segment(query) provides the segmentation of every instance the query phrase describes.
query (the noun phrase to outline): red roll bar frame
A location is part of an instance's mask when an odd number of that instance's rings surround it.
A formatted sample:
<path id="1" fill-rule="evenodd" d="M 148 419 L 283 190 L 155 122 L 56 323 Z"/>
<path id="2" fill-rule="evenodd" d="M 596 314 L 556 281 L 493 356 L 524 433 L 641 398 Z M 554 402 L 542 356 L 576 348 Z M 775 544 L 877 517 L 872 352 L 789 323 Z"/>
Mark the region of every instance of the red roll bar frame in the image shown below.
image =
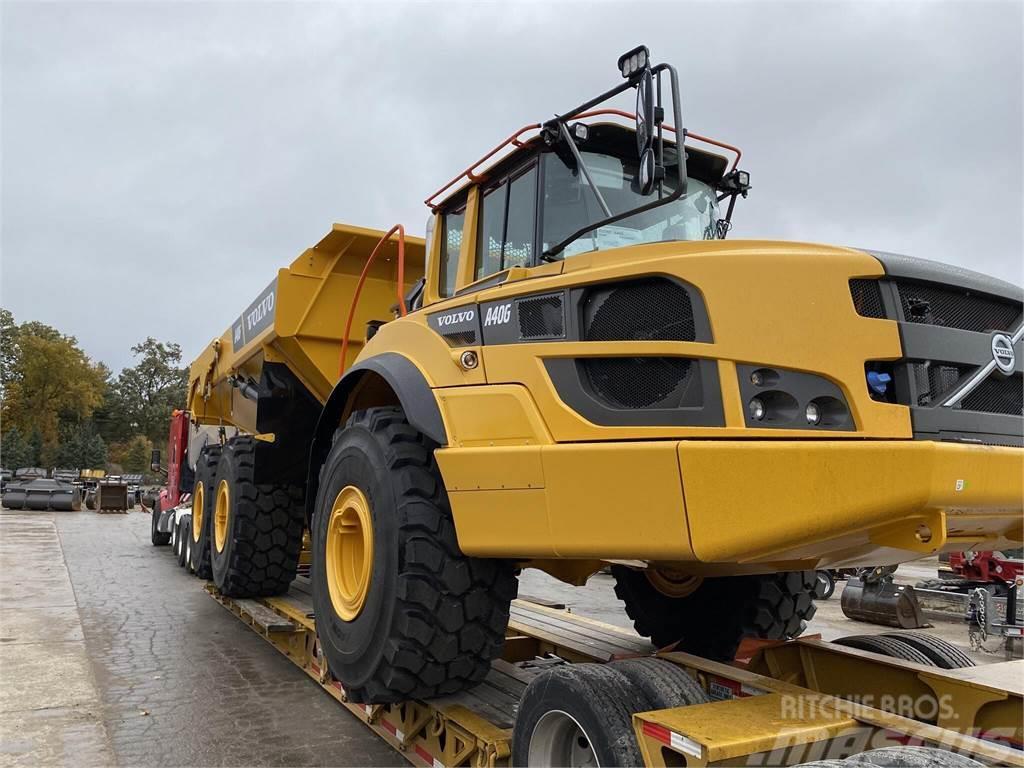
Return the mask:
<path id="1" fill-rule="evenodd" d="M 524 126 L 503 141 L 427 198 L 424 202 L 432 211 L 436 211 L 440 204 L 434 202 L 436 198 L 464 179 L 472 183 L 480 181 L 483 177 L 476 174 L 477 168 L 505 148 L 511 145 L 520 148 L 535 137 L 525 140 L 520 139 L 525 133 L 539 129 L 543 126 L 538 123 Z M 736 155 L 728 172 L 735 170 L 743 153 L 739 148 L 693 132 L 687 131 L 684 139 L 691 139 L 721 148 Z M 580 119 L 599 116 L 617 116 L 632 120 L 636 117 L 634 113 L 612 108 L 604 108 L 578 114 L 575 119 Z M 676 133 L 675 127 L 667 123 L 662 126 L 671 133 Z"/>

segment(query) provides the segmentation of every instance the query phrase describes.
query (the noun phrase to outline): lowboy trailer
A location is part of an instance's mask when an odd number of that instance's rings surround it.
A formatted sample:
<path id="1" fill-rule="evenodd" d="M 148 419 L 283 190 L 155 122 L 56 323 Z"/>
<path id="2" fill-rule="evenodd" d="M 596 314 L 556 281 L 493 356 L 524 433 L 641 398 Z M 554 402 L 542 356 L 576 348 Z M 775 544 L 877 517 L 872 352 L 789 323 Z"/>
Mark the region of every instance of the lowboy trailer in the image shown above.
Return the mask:
<path id="1" fill-rule="evenodd" d="M 887 656 L 810 637 L 789 641 L 752 643 L 745 659 L 728 664 L 680 652 L 657 653 L 647 641 L 624 629 L 524 600 L 513 600 L 503 657 L 495 661 L 481 686 L 445 697 L 390 704 L 366 704 L 349 701 L 343 685 L 330 675 L 317 642 L 316 623 L 308 580 L 300 576 L 284 596 L 239 600 L 221 595 L 212 583 L 205 587 L 215 599 L 287 657 L 412 764 L 432 768 L 458 766 L 642 764 L 648 766 L 799 765 L 828 759 L 832 767 L 849 757 L 874 750 L 873 765 L 904 765 L 923 754 L 933 761 L 912 764 L 939 766 L 1004 765 L 1023 766 L 1024 660 L 944 669 L 934 665 L 965 663 L 956 650 L 939 639 L 918 632 L 892 633 L 877 646 L 897 656 Z M 624 722 L 635 738 L 634 751 L 621 752 L 620 708 L 608 707 L 600 723 L 589 722 L 612 697 L 635 709 Z M 576 731 L 571 726 L 578 721 L 590 727 Z"/>

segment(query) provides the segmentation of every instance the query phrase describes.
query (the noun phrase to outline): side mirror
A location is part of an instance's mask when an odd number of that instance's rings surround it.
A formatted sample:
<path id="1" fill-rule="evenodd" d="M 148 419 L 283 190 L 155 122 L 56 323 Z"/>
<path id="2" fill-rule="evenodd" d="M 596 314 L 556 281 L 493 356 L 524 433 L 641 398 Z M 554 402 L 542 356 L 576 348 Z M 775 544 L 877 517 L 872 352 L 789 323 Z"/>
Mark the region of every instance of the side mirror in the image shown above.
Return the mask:
<path id="1" fill-rule="evenodd" d="M 151 455 L 151 462 L 150 466 L 151 470 L 155 472 L 159 472 L 161 468 L 160 462 L 161 456 L 159 449 L 153 449 Z"/>
<path id="2" fill-rule="evenodd" d="M 636 118 L 636 136 L 638 156 L 643 158 L 644 152 L 652 147 L 654 138 L 654 96 L 653 77 L 649 67 L 643 73 L 637 83 Z"/>

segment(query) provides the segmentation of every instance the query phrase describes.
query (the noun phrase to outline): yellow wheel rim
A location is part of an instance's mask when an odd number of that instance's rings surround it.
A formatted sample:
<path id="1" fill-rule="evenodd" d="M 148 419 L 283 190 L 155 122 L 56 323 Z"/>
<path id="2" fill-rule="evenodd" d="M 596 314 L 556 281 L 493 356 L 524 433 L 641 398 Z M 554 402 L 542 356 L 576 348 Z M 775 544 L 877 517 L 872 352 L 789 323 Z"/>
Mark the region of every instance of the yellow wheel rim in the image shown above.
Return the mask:
<path id="1" fill-rule="evenodd" d="M 193 495 L 192 510 L 192 520 L 191 533 L 193 541 L 198 543 L 202 529 L 205 504 L 205 489 L 204 484 L 201 480 L 195 487 Z"/>
<path id="2" fill-rule="evenodd" d="M 373 559 L 373 537 L 372 520 L 369 502 L 361 490 L 353 486 L 345 486 L 337 496 L 332 506 L 326 537 L 325 566 L 330 597 L 334 610 L 341 619 L 348 621 L 355 619 L 363 608 L 370 585 Z"/>
<path id="3" fill-rule="evenodd" d="M 690 575 L 670 569 L 649 569 L 644 570 L 648 580 L 657 591 L 666 596 L 674 598 L 682 598 L 690 595 L 702 584 L 702 577 Z"/>
<path id="4" fill-rule="evenodd" d="M 227 480 L 221 480 L 218 486 L 215 504 L 214 531 L 214 543 L 217 552 L 223 552 L 226 542 L 228 526 L 230 499 L 229 486 Z"/>

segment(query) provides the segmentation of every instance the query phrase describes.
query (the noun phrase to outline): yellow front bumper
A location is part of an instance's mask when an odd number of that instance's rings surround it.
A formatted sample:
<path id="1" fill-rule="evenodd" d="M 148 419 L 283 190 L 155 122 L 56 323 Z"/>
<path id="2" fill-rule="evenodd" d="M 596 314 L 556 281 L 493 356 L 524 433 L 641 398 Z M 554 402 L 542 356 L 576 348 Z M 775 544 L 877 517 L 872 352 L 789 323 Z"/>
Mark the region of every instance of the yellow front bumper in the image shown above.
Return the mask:
<path id="1" fill-rule="evenodd" d="M 919 558 L 941 550 L 997 548 L 1023 539 L 1024 449 L 921 441 L 684 440 L 443 449 L 436 452 L 452 504 L 460 546 L 469 555 L 514 558 L 588 558 L 685 563 L 693 571 L 732 573 L 808 567 L 890 564 Z"/>

